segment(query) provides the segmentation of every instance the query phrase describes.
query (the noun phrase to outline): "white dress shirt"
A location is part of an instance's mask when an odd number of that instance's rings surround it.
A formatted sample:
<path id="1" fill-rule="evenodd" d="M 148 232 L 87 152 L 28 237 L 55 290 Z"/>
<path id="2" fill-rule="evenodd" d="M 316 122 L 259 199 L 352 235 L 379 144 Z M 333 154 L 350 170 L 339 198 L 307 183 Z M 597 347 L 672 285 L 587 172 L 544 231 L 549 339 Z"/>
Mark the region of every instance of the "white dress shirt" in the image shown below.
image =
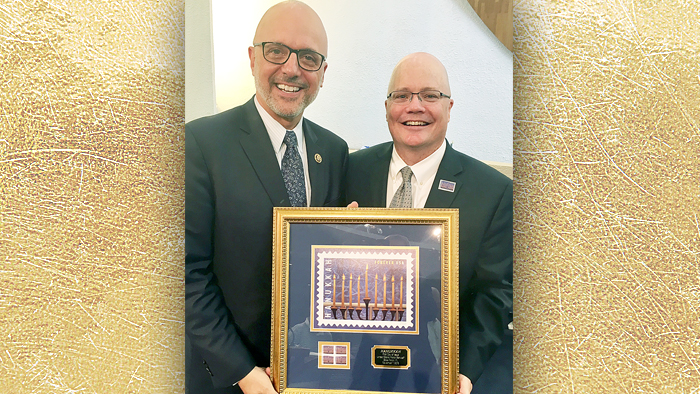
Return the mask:
<path id="1" fill-rule="evenodd" d="M 254 99 L 255 104 L 269 135 L 272 145 L 277 157 L 278 163 L 281 169 L 281 162 L 287 147 L 283 142 L 287 130 L 268 113 L 265 110 L 260 104 L 256 95 Z M 296 134 L 298 145 L 298 150 L 301 157 L 303 166 L 305 181 L 307 207 L 310 206 L 311 194 L 311 188 L 308 167 L 308 161 L 303 130 L 303 117 L 292 131 Z"/>
<path id="2" fill-rule="evenodd" d="M 428 157 L 410 167 L 413 173 L 411 180 L 413 208 L 424 208 L 426 202 L 438 169 L 446 150 L 446 142 L 444 139 L 442 145 Z M 386 208 L 390 205 L 394 195 L 401 185 L 403 181 L 401 171 L 406 165 L 397 152 L 394 145 L 392 153 L 387 182 Z"/>

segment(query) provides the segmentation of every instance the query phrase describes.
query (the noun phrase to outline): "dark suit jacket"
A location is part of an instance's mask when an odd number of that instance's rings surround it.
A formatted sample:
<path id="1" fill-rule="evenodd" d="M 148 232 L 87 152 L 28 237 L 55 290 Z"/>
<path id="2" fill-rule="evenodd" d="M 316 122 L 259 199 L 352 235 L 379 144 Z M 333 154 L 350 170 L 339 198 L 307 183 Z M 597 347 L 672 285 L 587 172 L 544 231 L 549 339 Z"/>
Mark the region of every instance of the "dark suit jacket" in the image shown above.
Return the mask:
<path id="1" fill-rule="evenodd" d="M 460 307 L 460 372 L 475 382 L 482 372 L 486 363 L 502 340 L 503 334 L 510 320 L 508 315 L 512 309 L 512 207 L 512 180 L 482 162 L 456 151 L 448 144 L 424 208 L 459 208 L 459 265 Z M 389 142 L 356 152 L 350 155 L 348 171 L 347 201 L 357 201 L 360 207 L 386 207 L 387 179 L 393 144 Z M 438 190 L 440 179 L 457 183 L 454 192 Z"/>
<path id="2" fill-rule="evenodd" d="M 213 116 L 198 119 L 186 124 L 186 269 L 186 384 L 188 393 L 241 392 L 237 387 L 231 387 L 256 366 L 269 366 L 271 311 L 272 220 L 273 206 L 290 206 L 288 197 L 277 159 L 265 127 L 252 99 L 245 104 Z M 312 206 L 336 206 L 343 202 L 343 189 L 348 157 L 347 143 L 324 128 L 304 119 L 303 128 L 308 159 Z M 321 164 L 314 158 L 317 153 L 321 156 Z"/>

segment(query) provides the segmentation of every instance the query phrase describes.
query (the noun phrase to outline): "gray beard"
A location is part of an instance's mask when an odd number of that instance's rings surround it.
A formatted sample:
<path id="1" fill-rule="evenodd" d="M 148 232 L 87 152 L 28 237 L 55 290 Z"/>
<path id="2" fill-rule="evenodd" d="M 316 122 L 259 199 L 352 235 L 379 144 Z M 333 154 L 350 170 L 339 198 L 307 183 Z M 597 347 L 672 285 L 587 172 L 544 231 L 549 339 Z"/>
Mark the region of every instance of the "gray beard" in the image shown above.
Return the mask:
<path id="1" fill-rule="evenodd" d="M 313 96 L 305 96 L 295 110 L 287 112 L 284 111 L 276 105 L 276 101 L 271 98 L 271 89 L 276 88 L 268 86 L 269 90 L 265 90 L 259 80 L 256 78 L 255 80 L 256 92 L 260 93 L 260 97 L 275 114 L 286 119 L 292 119 L 303 114 L 304 109 L 313 102 L 318 94 L 318 89 Z"/>

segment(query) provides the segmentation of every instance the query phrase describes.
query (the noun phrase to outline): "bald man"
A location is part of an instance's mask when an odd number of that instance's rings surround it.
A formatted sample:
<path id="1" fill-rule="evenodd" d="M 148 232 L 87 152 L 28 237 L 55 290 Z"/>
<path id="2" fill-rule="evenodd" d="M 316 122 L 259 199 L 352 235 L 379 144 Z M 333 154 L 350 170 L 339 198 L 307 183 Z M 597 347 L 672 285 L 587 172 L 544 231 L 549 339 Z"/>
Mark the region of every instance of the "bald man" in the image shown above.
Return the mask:
<path id="1" fill-rule="evenodd" d="M 247 49 L 256 88 L 256 95 L 245 104 L 213 116 L 194 120 L 186 125 L 186 387 L 187 393 L 275 393 L 266 369 L 270 360 L 272 229 L 273 206 L 336 206 L 343 201 L 343 188 L 348 156 L 347 144 L 331 132 L 303 118 L 304 109 L 313 102 L 322 85 L 326 69 L 327 37 L 321 20 L 311 8 L 299 1 L 286 1 L 270 8 L 259 22 L 252 46 Z"/>
<path id="2" fill-rule="evenodd" d="M 447 73 L 441 62 L 431 54 L 415 53 L 404 57 L 397 65 L 392 74 L 385 103 L 387 124 L 393 141 L 356 152 L 350 155 L 347 190 L 348 201 L 356 201 L 360 207 L 459 208 L 460 364 L 460 393 L 470 393 L 473 382 L 481 375 L 486 363 L 502 341 L 512 307 L 512 181 L 486 164 L 454 150 L 445 139 L 453 103 Z M 433 357 L 426 353 L 421 357 Z"/>

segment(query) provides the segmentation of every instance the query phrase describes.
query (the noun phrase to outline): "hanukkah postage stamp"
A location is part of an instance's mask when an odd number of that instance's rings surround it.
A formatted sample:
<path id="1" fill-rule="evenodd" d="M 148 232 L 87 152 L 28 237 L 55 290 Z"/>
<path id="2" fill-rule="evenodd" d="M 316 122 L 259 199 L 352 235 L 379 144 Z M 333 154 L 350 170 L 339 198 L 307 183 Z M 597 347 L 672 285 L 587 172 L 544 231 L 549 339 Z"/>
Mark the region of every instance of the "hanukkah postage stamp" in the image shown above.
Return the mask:
<path id="1" fill-rule="evenodd" d="M 311 331 L 330 331 L 392 333 L 418 334 L 418 287 L 416 283 L 419 267 L 419 246 L 334 246 L 312 245 L 312 320 Z"/>

